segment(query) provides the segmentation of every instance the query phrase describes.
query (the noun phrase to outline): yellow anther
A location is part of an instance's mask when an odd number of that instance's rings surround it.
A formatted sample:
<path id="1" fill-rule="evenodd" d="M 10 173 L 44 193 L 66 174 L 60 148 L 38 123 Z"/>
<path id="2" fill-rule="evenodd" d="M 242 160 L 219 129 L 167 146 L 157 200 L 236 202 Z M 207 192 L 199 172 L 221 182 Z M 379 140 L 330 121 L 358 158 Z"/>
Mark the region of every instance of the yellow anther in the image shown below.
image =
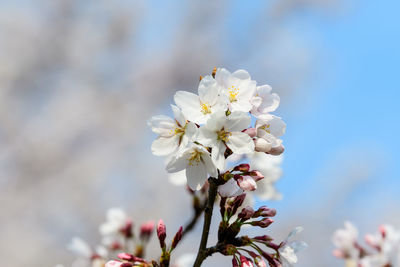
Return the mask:
<path id="1" fill-rule="evenodd" d="M 235 87 L 236 86 L 231 86 L 228 91 L 229 97 L 230 102 L 234 102 L 237 101 L 237 96 L 239 93 L 239 88 Z"/>
<path id="2" fill-rule="evenodd" d="M 189 166 L 193 166 L 194 164 L 198 165 L 199 164 L 201 160 L 201 156 L 202 154 L 198 150 L 194 150 L 194 151 L 190 153 L 190 156 L 188 160 L 189 162 Z"/>
<path id="3" fill-rule="evenodd" d="M 264 130 L 265 131 L 270 134 L 271 133 L 270 128 L 270 124 L 267 124 L 260 127 L 260 128 Z"/>
<path id="4" fill-rule="evenodd" d="M 201 112 L 205 115 L 211 113 L 211 106 L 205 103 L 202 103 L 201 106 Z"/>
<path id="5" fill-rule="evenodd" d="M 217 131 L 217 139 L 222 141 L 226 142 L 230 139 L 229 138 L 232 134 L 231 132 L 227 132 L 223 129 L 219 131 Z"/>

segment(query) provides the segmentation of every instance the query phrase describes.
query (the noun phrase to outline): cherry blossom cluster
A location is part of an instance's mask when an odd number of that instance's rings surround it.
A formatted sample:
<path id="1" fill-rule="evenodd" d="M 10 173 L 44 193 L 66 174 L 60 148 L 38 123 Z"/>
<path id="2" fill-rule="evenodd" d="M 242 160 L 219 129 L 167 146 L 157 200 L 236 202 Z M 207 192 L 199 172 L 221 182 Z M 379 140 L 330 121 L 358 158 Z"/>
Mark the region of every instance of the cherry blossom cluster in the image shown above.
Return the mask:
<path id="1" fill-rule="evenodd" d="M 177 91 L 174 97 L 175 105 L 171 105 L 174 118 L 163 115 L 155 116 L 149 121 L 149 125 L 158 136 L 152 145 L 152 152 L 156 155 L 167 157 L 167 171 L 171 173 L 180 173 L 185 175 L 189 187 L 194 190 L 199 190 L 205 183 L 208 177 L 217 177 L 221 173 L 226 172 L 231 163 L 244 158 L 266 170 L 260 170 L 256 175 L 238 174 L 232 177 L 224 176 L 235 180 L 240 188 L 246 191 L 254 191 L 257 187 L 256 182 L 262 180 L 265 175 L 271 176 L 263 185 L 260 195 L 265 199 L 279 199 L 279 195 L 274 189 L 272 185 L 280 177 L 280 169 L 276 170 L 281 158 L 274 161 L 269 158 L 280 155 L 284 150 L 280 137 L 284 134 L 286 125 L 280 118 L 270 113 L 276 110 L 279 105 L 279 96 L 273 92 L 269 85 L 258 85 L 245 70 L 239 70 L 232 73 L 223 68 L 218 68 L 213 71 L 212 75 L 208 75 L 201 78 L 198 88 L 198 94 L 184 91 Z M 232 186 L 233 194 L 237 191 Z"/>
<path id="2" fill-rule="evenodd" d="M 358 240 L 358 230 L 351 222 L 345 222 L 343 229 L 336 230 L 333 236 L 333 242 L 336 247 L 333 253 L 336 257 L 346 260 L 346 266 L 365 267 L 400 267 L 400 230 L 388 225 L 383 225 L 379 227 L 379 231 L 375 234 L 369 234 L 365 235 L 365 245 L 360 244 Z"/>

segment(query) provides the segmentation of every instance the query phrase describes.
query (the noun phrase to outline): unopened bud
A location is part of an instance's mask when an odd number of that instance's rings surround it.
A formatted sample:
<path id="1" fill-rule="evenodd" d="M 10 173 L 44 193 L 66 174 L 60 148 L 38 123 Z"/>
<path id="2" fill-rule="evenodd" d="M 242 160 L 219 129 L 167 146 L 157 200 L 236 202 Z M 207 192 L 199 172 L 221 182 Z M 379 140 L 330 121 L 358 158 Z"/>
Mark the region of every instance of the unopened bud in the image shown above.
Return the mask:
<path id="1" fill-rule="evenodd" d="M 175 235 L 173 239 L 171 247 L 171 251 L 176 248 L 176 247 L 181 239 L 182 238 L 183 230 L 182 226 L 181 226 L 178 231 Z"/>
<path id="2" fill-rule="evenodd" d="M 110 261 L 108 261 L 105 265 L 105 267 L 121 267 L 122 263 L 123 262 L 112 260 Z"/>
<path id="3" fill-rule="evenodd" d="M 258 257 L 254 257 L 256 258 L 254 259 L 257 267 L 267 267 L 267 266 L 264 260 L 259 256 Z"/>
<path id="4" fill-rule="evenodd" d="M 157 235 L 160 243 L 160 247 L 163 248 L 167 247 L 166 246 L 165 242 L 166 234 L 166 227 L 162 219 L 160 219 L 157 225 Z"/>
<path id="5" fill-rule="evenodd" d="M 232 267 L 239 267 L 239 262 L 238 264 L 237 260 L 235 256 L 233 256 L 232 261 Z"/>
<path id="6" fill-rule="evenodd" d="M 264 175 L 259 171 L 256 170 L 252 171 L 251 171 L 249 175 L 257 182 L 260 180 L 264 179 Z"/>
<path id="7" fill-rule="evenodd" d="M 240 259 L 241 265 L 239 266 L 244 267 L 253 267 L 253 264 L 251 260 L 242 255 L 240 255 Z"/>
<path id="8" fill-rule="evenodd" d="M 131 254 L 127 253 L 120 253 L 117 255 L 119 259 L 129 261 L 133 261 L 135 257 Z"/>
<path id="9" fill-rule="evenodd" d="M 240 188 L 246 191 L 253 191 L 257 189 L 257 185 L 254 179 L 250 176 L 238 176 L 240 177 L 236 177 L 236 179 Z"/>
<path id="10" fill-rule="evenodd" d="M 270 236 L 266 235 L 262 235 L 264 236 L 257 236 L 253 238 L 252 239 L 263 242 L 268 242 L 273 240 Z"/>
<path id="11" fill-rule="evenodd" d="M 120 230 L 120 231 L 126 238 L 130 238 L 134 236 L 133 235 L 132 229 L 133 223 L 131 219 L 128 219 L 125 223 L 125 224 Z"/>
<path id="12" fill-rule="evenodd" d="M 245 164 L 241 164 L 237 166 L 233 169 L 233 171 L 248 172 L 250 170 L 250 166 L 251 165 L 247 164 L 243 163 Z"/>
<path id="13" fill-rule="evenodd" d="M 235 214 L 236 214 L 238 208 L 242 205 L 244 200 L 246 196 L 246 194 L 241 194 L 243 195 L 240 195 L 234 198 L 234 200 L 231 205 L 231 209 L 232 215 Z"/>
<path id="14" fill-rule="evenodd" d="M 243 208 L 239 214 L 238 213 L 238 218 L 242 219 L 242 221 L 245 221 L 249 219 L 253 216 L 254 212 L 253 208 L 249 206 L 244 208 Z"/>
<path id="15" fill-rule="evenodd" d="M 147 222 L 142 224 L 140 228 L 140 239 L 144 241 L 147 241 L 150 237 L 152 234 L 154 227 L 154 221 L 149 221 Z"/>
<path id="16" fill-rule="evenodd" d="M 251 225 L 256 226 L 258 226 L 262 228 L 265 228 L 272 224 L 275 221 L 269 218 L 265 218 L 260 221 L 255 221 L 251 222 Z"/>
<path id="17" fill-rule="evenodd" d="M 268 208 L 267 206 L 261 206 L 254 214 L 253 216 L 254 218 L 262 216 L 263 217 L 274 217 L 276 214 L 276 210 L 272 208 Z"/>
<path id="18" fill-rule="evenodd" d="M 283 153 L 285 149 L 283 145 L 279 145 L 281 146 L 271 148 L 267 153 L 273 155 L 277 156 L 278 155 L 279 155 Z"/>
<path id="19" fill-rule="evenodd" d="M 247 128 L 249 129 L 245 129 L 243 132 L 247 134 L 252 138 L 256 137 L 257 134 L 257 130 L 254 128 Z"/>
<path id="20" fill-rule="evenodd" d="M 261 152 L 265 152 L 266 153 L 270 151 L 272 147 L 271 143 L 262 138 L 258 138 L 254 140 L 255 147 L 255 151 Z"/>

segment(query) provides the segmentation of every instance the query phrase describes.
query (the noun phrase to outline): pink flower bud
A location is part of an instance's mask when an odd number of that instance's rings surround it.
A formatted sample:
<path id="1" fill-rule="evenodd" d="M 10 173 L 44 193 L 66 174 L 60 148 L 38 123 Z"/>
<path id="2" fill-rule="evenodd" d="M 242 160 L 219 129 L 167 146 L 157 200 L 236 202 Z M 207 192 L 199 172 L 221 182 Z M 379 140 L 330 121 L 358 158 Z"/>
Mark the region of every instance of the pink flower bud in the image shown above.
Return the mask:
<path id="1" fill-rule="evenodd" d="M 235 256 L 233 256 L 232 261 L 232 267 L 239 267 L 239 265 L 237 261 Z"/>
<path id="2" fill-rule="evenodd" d="M 147 222 L 142 224 L 140 228 L 140 239 L 143 240 L 148 240 L 150 237 L 153 231 L 154 227 L 154 221 L 149 221 Z"/>
<path id="3" fill-rule="evenodd" d="M 262 228 L 265 228 L 272 224 L 275 221 L 269 218 L 265 218 L 260 221 L 255 221 L 251 222 L 251 225 L 256 226 L 258 226 Z"/>
<path id="4" fill-rule="evenodd" d="M 260 257 L 256 257 L 255 260 L 255 262 L 257 267 L 267 267 L 267 266 L 264 260 Z"/>
<path id="5" fill-rule="evenodd" d="M 134 236 L 133 235 L 132 229 L 133 223 L 131 219 L 128 219 L 125 224 L 120 230 L 120 231 L 126 238 L 130 238 Z"/>
<path id="6" fill-rule="evenodd" d="M 252 138 L 256 137 L 257 133 L 257 132 L 255 128 L 247 128 L 249 129 L 245 129 L 243 132 L 247 134 Z"/>
<path id="7" fill-rule="evenodd" d="M 112 260 L 110 261 L 108 261 L 105 265 L 105 267 L 121 267 L 122 263 L 123 262 Z"/>
<path id="8" fill-rule="evenodd" d="M 271 143 L 262 138 L 258 138 L 254 140 L 255 146 L 255 151 L 262 152 L 268 152 L 270 151 L 272 147 Z"/>
<path id="9" fill-rule="evenodd" d="M 241 265 L 239 266 L 244 267 L 252 267 L 254 266 L 251 260 L 250 260 L 244 256 L 242 255 L 240 255 L 240 259 Z"/>
<path id="10" fill-rule="evenodd" d="M 272 155 L 276 155 L 276 156 L 281 154 L 283 153 L 285 149 L 283 145 L 279 145 L 281 146 L 271 148 L 267 153 Z"/>
<path id="11" fill-rule="evenodd" d="M 157 225 L 157 234 L 160 244 L 161 248 L 165 248 L 166 246 L 165 242 L 166 234 L 166 227 L 162 219 L 160 219 Z"/>
<path id="12" fill-rule="evenodd" d="M 252 171 L 251 171 L 249 175 L 257 182 L 260 180 L 264 179 L 264 177 L 262 173 L 256 170 Z"/>
<path id="13" fill-rule="evenodd" d="M 262 206 L 255 212 L 253 217 L 255 218 L 260 216 L 265 217 L 274 217 L 276 214 L 276 210 L 272 208 L 268 208 L 267 206 Z"/>
<path id="14" fill-rule="evenodd" d="M 264 236 L 257 236 L 253 238 L 252 239 L 263 242 L 268 242 L 273 240 L 270 236 L 266 235 L 262 235 Z"/>
<path id="15" fill-rule="evenodd" d="M 119 259 L 129 261 L 133 261 L 135 257 L 131 254 L 125 253 L 120 253 L 117 255 Z"/>
<path id="16" fill-rule="evenodd" d="M 240 188 L 246 191 L 253 191 L 257 189 L 257 186 L 255 180 L 250 176 L 241 176 L 237 178 L 237 181 Z"/>
<path id="17" fill-rule="evenodd" d="M 233 169 L 233 171 L 248 172 L 250 169 L 250 165 L 248 164 L 241 164 L 237 166 Z"/>
<path id="18" fill-rule="evenodd" d="M 254 212 L 253 208 L 251 207 L 246 207 L 244 208 L 243 208 L 241 212 L 238 214 L 238 218 L 242 219 L 242 221 L 245 221 L 249 219 L 253 216 Z"/>
<path id="19" fill-rule="evenodd" d="M 181 226 L 178 231 L 175 235 L 172 242 L 171 249 L 172 251 L 175 247 L 176 249 L 176 247 L 181 239 L 182 238 L 183 230 L 182 226 Z"/>

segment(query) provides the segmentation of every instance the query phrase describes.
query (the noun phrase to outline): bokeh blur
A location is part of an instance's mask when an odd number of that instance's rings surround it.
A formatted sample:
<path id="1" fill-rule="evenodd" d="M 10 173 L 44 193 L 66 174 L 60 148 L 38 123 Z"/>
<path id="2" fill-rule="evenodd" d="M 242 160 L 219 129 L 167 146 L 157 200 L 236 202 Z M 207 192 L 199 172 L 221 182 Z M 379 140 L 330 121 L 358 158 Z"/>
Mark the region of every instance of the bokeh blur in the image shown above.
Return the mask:
<path id="1" fill-rule="evenodd" d="M 195 91 L 199 76 L 210 73 L 214 65 L 232 70 L 244 68 L 261 84 L 269 83 L 281 98 L 281 106 L 276 113 L 286 121 L 284 175 L 276 185 L 284 197 L 280 202 L 258 202 L 278 209 L 276 224 L 268 228 L 272 236 L 283 237 L 296 225 L 305 227 L 302 237 L 310 247 L 299 254 L 300 266 L 339 266 L 340 262 L 332 257 L 331 233 L 347 219 L 361 227 L 361 232 L 372 231 L 382 222 L 400 226 L 399 138 L 400 124 L 399 89 L 400 39 L 399 1 L 347 0 L 200 1 L 114 0 L 79 1 L 75 0 L 2 0 L 0 4 L 0 257 L 2 266 L 35 267 L 53 266 L 59 262 L 69 266 L 75 256 L 65 249 L 72 236 L 80 236 L 95 245 L 99 240 L 98 227 L 109 207 L 122 207 L 134 217 L 137 225 L 147 220 L 163 218 L 172 233 L 190 217 L 190 198 L 182 188 L 169 184 L 162 159 L 151 154 L 150 146 L 154 136 L 145 124 L 151 115 L 168 113 L 174 92 L 178 90 Z M 193 244 L 198 244 L 199 230 L 199 226 L 187 238 L 177 253 L 193 251 Z M 217 255 L 206 261 L 205 266 L 215 266 L 213 262 L 228 263 Z M 149 255 L 157 255 L 156 246 Z"/>

